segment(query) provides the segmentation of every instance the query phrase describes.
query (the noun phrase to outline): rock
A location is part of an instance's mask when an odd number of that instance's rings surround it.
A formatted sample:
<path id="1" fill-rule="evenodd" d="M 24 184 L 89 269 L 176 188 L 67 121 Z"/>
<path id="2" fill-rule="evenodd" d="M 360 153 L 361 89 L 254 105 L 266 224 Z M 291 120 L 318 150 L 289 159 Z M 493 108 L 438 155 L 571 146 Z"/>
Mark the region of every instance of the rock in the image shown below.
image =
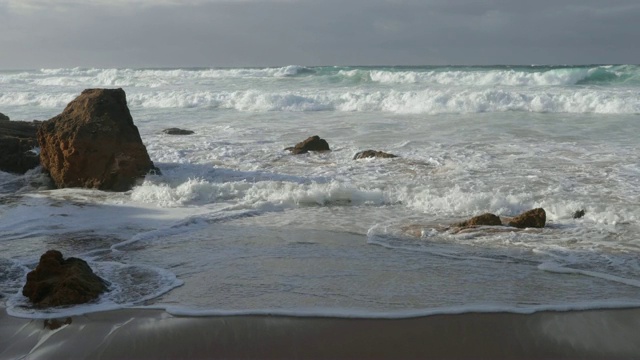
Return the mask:
<path id="1" fill-rule="evenodd" d="M 395 158 L 399 156 L 392 154 L 374 150 L 367 150 L 356 153 L 352 160 L 354 160 L 366 158 Z"/>
<path id="2" fill-rule="evenodd" d="M 27 281 L 22 291 L 23 295 L 29 298 L 35 307 L 42 308 L 48 307 L 81 304 L 95 300 L 101 294 L 107 290 L 107 283 L 95 274 L 84 260 L 72 257 L 65 260 L 60 252 L 56 250 L 50 250 L 41 256 L 40 261 L 35 269 L 27 274 Z"/>
<path id="3" fill-rule="evenodd" d="M 189 135 L 194 134 L 194 131 L 177 128 L 169 128 L 163 130 L 163 133 L 170 135 Z"/>
<path id="4" fill-rule="evenodd" d="M 311 137 L 310 137 L 303 141 L 297 144 L 293 147 L 289 147 L 285 149 L 290 151 L 294 154 L 303 154 L 309 151 L 330 151 L 329 145 L 326 140 L 320 138 L 320 137 L 316 135 Z"/>
<path id="5" fill-rule="evenodd" d="M 61 114 L 45 122 L 39 127 L 37 135 L 41 150 L 40 158 L 43 168 L 50 173 L 51 177 L 58 188 L 73 187 L 81 187 L 117 191 L 127 191 L 141 178 L 154 168 L 127 106 L 125 91 L 121 89 L 88 89 L 67 105 Z"/>
<path id="6" fill-rule="evenodd" d="M 573 219 L 577 219 L 581 218 L 585 215 L 586 211 L 583 209 L 576 211 L 573 215 Z"/>
<path id="7" fill-rule="evenodd" d="M 491 213 L 486 213 L 481 215 L 477 216 L 463 222 L 457 224 L 454 226 L 461 227 L 485 226 L 502 226 L 501 218 Z"/>
<path id="8" fill-rule="evenodd" d="M 10 119 L 9 117 L 1 113 L 0 114 L 0 121 L 9 121 Z"/>
<path id="9" fill-rule="evenodd" d="M 0 121 L 0 171 L 22 174 L 31 169 L 37 167 L 40 163 L 38 154 L 32 150 L 38 146 L 36 135 L 37 128 L 40 122 L 12 121 Z"/>
<path id="10" fill-rule="evenodd" d="M 51 330 L 55 330 L 60 328 L 65 325 L 69 325 L 73 322 L 71 317 L 67 317 L 67 318 L 63 320 L 57 319 L 45 319 L 43 324 L 43 328 L 47 328 Z"/>
<path id="11" fill-rule="evenodd" d="M 513 218 L 507 225 L 518 228 L 542 228 L 545 226 L 546 218 L 546 213 L 544 209 L 540 208 L 538 208 L 531 210 L 527 211 Z"/>

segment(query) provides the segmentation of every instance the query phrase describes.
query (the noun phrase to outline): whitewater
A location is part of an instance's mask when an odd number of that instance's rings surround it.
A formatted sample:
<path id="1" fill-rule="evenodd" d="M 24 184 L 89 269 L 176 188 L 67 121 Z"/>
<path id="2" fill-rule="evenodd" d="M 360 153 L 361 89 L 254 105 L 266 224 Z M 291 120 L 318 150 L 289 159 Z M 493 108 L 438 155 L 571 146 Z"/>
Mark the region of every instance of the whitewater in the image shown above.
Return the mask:
<path id="1" fill-rule="evenodd" d="M 83 189 L 53 189 L 38 168 L 22 176 L 0 172 L 0 302 L 13 317 L 44 318 L 131 307 L 160 308 L 179 315 L 271 314 L 387 318 L 473 311 L 526 312 L 640 306 L 640 65 L 539 66 L 307 67 L 293 65 L 269 68 L 125 69 L 51 69 L 0 71 L 0 111 L 14 120 L 46 120 L 56 115 L 85 88 L 124 88 L 131 113 L 152 160 L 163 174 L 150 176 L 125 194 Z M 27 272 L 35 267 L 40 255 L 51 248 L 85 260 L 110 284 L 110 291 L 92 304 L 45 310 L 33 309 L 21 293 Z M 508 217 L 539 206 L 546 210 L 547 226 L 543 229 L 482 228 L 458 232 L 449 225 L 486 212 Z M 333 151 L 293 156 L 283 149 L 316 134 L 327 140 Z M 352 159 L 355 153 L 369 148 L 399 155 L 394 159 Z M 194 135 L 170 136 L 161 131 L 172 126 L 192 130 Z M 576 210 L 585 210 L 585 217 L 573 219 Z"/>

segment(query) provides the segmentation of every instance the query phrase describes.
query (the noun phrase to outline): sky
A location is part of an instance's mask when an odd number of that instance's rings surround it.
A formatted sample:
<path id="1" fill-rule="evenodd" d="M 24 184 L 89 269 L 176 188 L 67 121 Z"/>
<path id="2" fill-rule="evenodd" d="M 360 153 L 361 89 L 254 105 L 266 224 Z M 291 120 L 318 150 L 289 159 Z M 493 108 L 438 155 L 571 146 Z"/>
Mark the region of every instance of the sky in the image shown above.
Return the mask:
<path id="1" fill-rule="evenodd" d="M 319 65 L 481 65 L 504 64 L 640 64 L 640 1 L 634 0 L 221 0 L 0 0 L 0 69 L 25 69 L 75 67 L 197 67 Z"/>

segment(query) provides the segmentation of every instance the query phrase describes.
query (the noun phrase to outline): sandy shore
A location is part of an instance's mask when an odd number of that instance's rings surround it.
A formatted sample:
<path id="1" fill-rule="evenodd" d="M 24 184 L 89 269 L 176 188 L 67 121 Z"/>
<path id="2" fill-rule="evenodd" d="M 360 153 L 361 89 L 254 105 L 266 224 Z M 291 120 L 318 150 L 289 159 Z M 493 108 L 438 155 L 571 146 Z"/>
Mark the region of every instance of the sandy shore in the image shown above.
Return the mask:
<path id="1" fill-rule="evenodd" d="M 507 313 L 470 313 L 454 315 L 439 315 L 397 320 L 259 316 L 179 317 L 157 310 L 130 309 L 97 313 L 73 317 L 68 325 L 63 318 L 58 329 L 52 330 L 41 320 L 20 319 L 8 316 L 4 309 L 0 309 L 0 359 L 135 359 L 276 358 L 327 358 L 336 359 L 389 358 L 393 359 L 422 358 L 634 358 L 640 357 L 640 309 L 597 310 L 562 312 L 540 312 L 528 315 Z"/>

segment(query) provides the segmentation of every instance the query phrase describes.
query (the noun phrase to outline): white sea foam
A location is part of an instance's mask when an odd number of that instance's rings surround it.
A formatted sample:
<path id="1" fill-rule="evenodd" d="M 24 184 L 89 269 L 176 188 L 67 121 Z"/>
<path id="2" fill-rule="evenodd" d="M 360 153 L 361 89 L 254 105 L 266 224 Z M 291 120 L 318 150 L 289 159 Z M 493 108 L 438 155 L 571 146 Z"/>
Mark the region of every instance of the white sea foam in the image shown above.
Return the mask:
<path id="1" fill-rule="evenodd" d="M 420 84 L 470 86 L 478 87 L 483 86 L 498 86 L 502 85 L 513 86 L 546 86 L 573 85 L 586 78 L 590 73 L 591 69 L 556 69 L 543 72 L 527 72 L 512 70 L 474 71 L 430 71 L 426 72 L 404 71 L 385 71 L 375 70 L 368 72 L 372 81 L 389 84 L 404 84 L 411 83 Z"/>
<path id="2" fill-rule="evenodd" d="M 174 187 L 168 184 L 160 184 L 146 183 L 133 189 L 132 200 L 156 204 L 160 206 L 177 206 L 209 203 L 225 201 L 234 199 L 238 202 L 236 206 L 251 208 L 255 208 L 279 206 L 290 207 L 333 204 L 366 205 L 382 205 L 389 201 L 381 189 L 368 189 L 360 188 L 352 184 L 333 181 L 326 183 L 317 183 L 303 184 L 281 181 L 260 181 L 256 182 L 240 181 L 233 181 L 220 183 L 199 179 L 190 179 Z"/>
<path id="3" fill-rule="evenodd" d="M 368 86 L 328 87 L 319 74 L 315 83 L 296 77 L 295 86 L 284 89 L 278 79 L 314 70 L 298 66 L 289 66 L 280 68 L 250 69 L 155 70 L 117 69 L 44 69 L 36 72 L 0 74 L 0 82 L 10 85 L 0 95 L 0 106 L 11 107 L 24 106 L 50 108 L 62 108 L 85 87 L 122 87 L 134 89 L 127 94 L 131 108 L 191 108 L 228 109 L 253 112 L 274 111 L 352 111 L 421 114 L 472 113 L 518 111 L 525 112 L 627 114 L 640 113 L 640 92 L 634 87 L 613 87 L 573 86 L 577 83 L 603 70 L 599 68 L 565 68 L 542 71 L 505 70 L 473 71 L 454 70 L 442 71 L 339 70 L 344 77 L 360 77 L 366 74 L 377 84 L 416 84 L 411 87 Z M 257 79 L 277 79 L 264 84 Z"/>
<path id="4" fill-rule="evenodd" d="M 577 269 L 572 268 L 549 262 L 539 264 L 538 268 L 541 270 L 557 273 L 564 274 L 579 274 L 616 282 L 635 287 L 640 287 L 640 282 L 639 280 L 624 278 L 617 276 L 600 272 L 587 270 Z"/>
<path id="5" fill-rule="evenodd" d="M 79 94 L 69 93 L 53 94 L 44 92 L 4 92 L 0 92 L 0 106 L 24 106 L 50 108 L 63 108 Z"/>
<path id="6" fill-rule="evenodd" d="M 148 309 L 162 309 L 175 316 L 206 317 L 219 316 L 278 316 L 301 317 L 337 318 L 356 319 L 398 319 L 415 318 L 436 315 L 474 313 L 490 313 L 505 312 L 519 314 L 530 314 L 543 311 L 571 311 L 601 309 L 616 309 L 636 307 L 640 305 L 640 301 L 618 301 L 612 302 L 594 301 L 592 302 L 584 302 L 522 307 L 512 306 L 500 306 L 489 304 L 472 304 L 464 306 L 446 306 L 439 308 L 418 309 L 391 311 L 371 311 L 355 309 L 334 309 L 328 308 L 298 309 L 276 309 L 234 310 L 198 309 L 168 305 L 157 305 L 144 307 Z"/>
<path id="7" fill-rule="evenodd" d="M 365 112 L 372 112 L 376 111 L 403 114 L 421 114 L 474 113 L 518 111 L 546 113 L 591 113 L 614 114 L 634 114 L 640 112 L 640 93 L 631 91 L 601 91 L 589 89 L 571 90 L 543 90 L 537 91 L 502 89 L 483 89 L 479 90 L 459 89 L 429 89 L 417 91 L 377 91 L 315 92 L 279 92 L 273 93 L 254 90 L 227 92 L 213 92 L 209 91 L 191 92 L 186 90 L 145 94 L 134 94 L 129 96 L 130 106 L 148 108 L 216 108 L 255 112 L 270 111 L 313 111 L 334 110 L 348 112 L 360 111 Z M 48 106 L 52 100 L 38 98 L 26 100 L 21 96 L 15 99 L 0 97 L 0 104 L 4 103 L 13 105 L 21 103 Z M 57 100 L 57 104 L 65 100 Z M 64 99 L 70 98 L 66 94 Z"/>
<path id="8" fill-rule="evenodd" d="M 101 69 L 94 68 L 88 69 L 77 68 L 49 69 L 42 69 L 38 71 L 0 74 L 0 84 L 16 84 L 46 87 L 145 87 L 153 88 L 181 82 L 188 82 L 196 84 L 208 84 L 211 80 L 240 79 L 280 78 L 295 76 L 299 74 L 313 71 L 303 66 L 289 65 L 291 66 L 268 68 L 222 69 Z"/>

